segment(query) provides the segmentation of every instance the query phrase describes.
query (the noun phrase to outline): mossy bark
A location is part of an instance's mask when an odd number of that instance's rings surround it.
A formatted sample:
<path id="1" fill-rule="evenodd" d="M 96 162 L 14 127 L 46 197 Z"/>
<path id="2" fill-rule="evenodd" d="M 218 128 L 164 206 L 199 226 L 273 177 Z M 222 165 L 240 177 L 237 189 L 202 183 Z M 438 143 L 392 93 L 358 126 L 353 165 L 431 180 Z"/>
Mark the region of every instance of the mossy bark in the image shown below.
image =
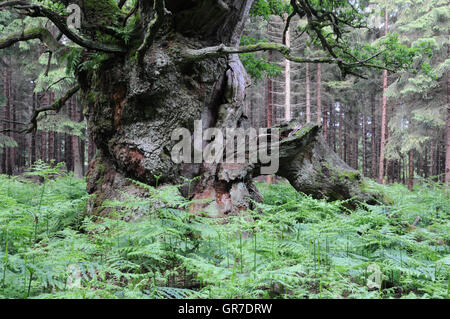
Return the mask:
<path id="1" fill-rule="evenodd" d="M 333 151 L 329 147 L 325 141 L 321 131 L 321 127 L 315 124 L 307 124 L 307 125 L 288 137 L 280 141 L 280 167 L 278 175 L 286 178 L 297 191 L 310 195 L 318 199 L 324 198 L 331 201 L 338 200 L 348 200 L 346 205 L 352 208 L 356 206 L 358 202 L 365 202 L 370 204 L 374 204 L 385 201 L 382 195 L 378 193 L 365 191 L 364 187 L 365 183 L 364 178 L 360 173 L 349 166 Z"/>
<path id="2" fill-rule="evenodd" d="M 100 215 L 102 201 L 118 198 L 118 190 L 126 187 L 128 191 L 139 192 L 138 188 L 128 181 L 128 177 L 151 185 L 168 183 L 173 184 L 184 184 L 186 179 L 202 176 L 194 182 L 181 188 L 182 194 L 193 199 L 212 198 L 212 204 L 191 207 L 192 210 L 207 210 L 223 215 L 237 212 L 250 206 L 248 197 L 257 197 L 257 192 L 248 177 L 226 179 L 218 177 L 219 165 L 188 164 L 178 165 L 172 162 L 170 152 L 175 143 L 170 140 L 170 134 L 176 128 L 186 128 L 193 132 L 194 121 L 202 119 L 204 129 L 211 127 L 241 127 L 245 119 L 243 112 L 246 80 L 245 71 L 237 55 L 198 61 L 186 61 L 183 55 L 187 47 L 196 48 L 223 43 L 230 46 L 238 43 L 252 0 L 239 1 L 231 0 L 217 2 L 212 0 L 194 2 L 166 1 L 167 13 L 162 26 L 142 59 L 135 59 L 134 52 L 121 56 L 112 56 L 96 69 L 81 71 L 78 75 L 87 106 L 85 112 L 87 116 L 89 132 L 98 149 L 97 155 L 88 172 L 88 192 L 95 195 L 89 204 L 88 212 Z M 151 2 L 142 1 L 140 6 L 141 40 L 144 40 L 145 25 L 153 18 Z"/>
<path id="3" fill-rule="evenodd" d="M 166 0 L 167 12 L 158 33 L 152 36 L 152 42 L 141 58 L 136 59 L 136 45 L 131 45 L 127 54 L 111 56 L 94 69 L 79 71 L 78 78 L 86 103 L 85 113 L 88 119 L 89 134 L 99 150 L 88 171 L 88 192 L 93 195 L 88 205 L 88 213 L 97 215 L 108 213 L 102 207 L 103 201 L 121 198 L 121 191 L 144 196 L 145 192 L 129 181 L 133 179 L 152 185 L 159 184 L 186 184 L 180 189 L 184 196 L 194 200 L 211 199 L 207 204 L 196 204 L 189 207 L 193 211 L 205 211 L 217 216 L 236 214 L 251 206 L 251 199 L 261 201 L 261 196 L 252 183 L 252 168 L 221 164 L 216 165 L 200 164 L 174 164 L 169 153 L 175 144 L 170 139 L 171 132 L 176 128 L 186 128 L 193 132 L 195 120 L 202 120 L 203 128 L 239 128 L 247 126 L 244 111 L 245 87 L 248 81 L 244 68 L 237 55 L 198 60 L 186 59 L 186 48 L 196 49 L 223 44 L 230 46 L 238 45 L 252 0 L 192 1 Z M 297 133 L 294 138 L 282 142 L 281 176 L 285 176 L 298 191 L 332 199 L 344 199 L 357 195 L 364 199 L 357 189 L 360 176 L 345 165 L 328 149 L 321 139 L 316 126 L 301 136 Z M 139 10 L 138 43 L 144 41 L 146 26 L 154 17 L 152 13 L 152 1 L 141 1 Z M 101 3 L 113 11 L 107 18 L 103 12 L 100 18 L 105 18 L 113 25 L 121 15 L 120 10 L 108 0 Z M 83 7 L 86 15 L 95 14 L 89 3 Z M 184 180 L 196 178 L 195 182 L 187 184 Z"/>

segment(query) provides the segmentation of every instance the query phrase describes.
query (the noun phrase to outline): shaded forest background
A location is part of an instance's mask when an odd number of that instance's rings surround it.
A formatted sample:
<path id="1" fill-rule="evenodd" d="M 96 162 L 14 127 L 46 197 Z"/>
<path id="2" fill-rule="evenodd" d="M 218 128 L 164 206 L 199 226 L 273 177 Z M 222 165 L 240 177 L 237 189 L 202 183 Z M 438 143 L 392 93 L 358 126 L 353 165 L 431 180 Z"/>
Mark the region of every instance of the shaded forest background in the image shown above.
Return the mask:
<path id="1" fill-rule="evenodd" d="M 240 54 L 250 76 L 248 86 L 246 114 L 254 127 L 269 127 L 286 120 L 293 120 L 301 124 L 312 121 L 322 124 L 325 139 L 341 158 L 351 166 L 381 183 L 404 183 L 410 188 L 422 178 L 431 178 L 436 181 L 450 181 L 450 172 L 445 173 L 450 164 L 449 136 L 449 97 L 450 91 L 449 68 L 449 4 L 445 1 L 383 1 L 374 1 L 370 29 L 353 30 L 353 35 L 368 43 L 373 43 L 392 33 L 398 33 L 401 41 L 411 47 L 426 44 L 430 49 L 430 63 L 427 72 L 406 72 L 394 73 L 372 70 L 365 73 L 367 79 L 348 76 L 343 79 L 337 66 L 325 64 L 294 64 L 284 59 L 280 54 L 271 52 Z M 42 47 L 39 40 L 18 44 L 0 52 L 0 71 L 2 75 L 0 97 L 0 174 L 20 175 L 38 160 L 53 164 L 65 162 L 67 170 L 72 171 L 76 177 L 83 177 L 90 161 L 95 155 L 95 145 L 88 137 L 81 99 L 76 94 L 58 114 L 50 112 L 41 115 L 37 132 L 26 135 L 19 133 L 27 124 L 34 109 L 53 102 L 74 83 L 71 66 L 78 62 L 69 56 L 65 65 L 59 65 L 51 54 Z M 248 21 L 242 42 L 247 43 L 264 40 L 281 42 L 286 16 L 285 14 L 253 17 Z M 302 35 L 305 21 L 297 20 L 292 21 L 287 40 L 298 56 L 317 56 L 319 51 Z M 0 29 L 2 34 L 19 29 L 23 23 L 44 24 L 39 20 L 16 19 L 8 12 L 0 12 Z M 56 36 L 58 31 L 46 25 Z"/>

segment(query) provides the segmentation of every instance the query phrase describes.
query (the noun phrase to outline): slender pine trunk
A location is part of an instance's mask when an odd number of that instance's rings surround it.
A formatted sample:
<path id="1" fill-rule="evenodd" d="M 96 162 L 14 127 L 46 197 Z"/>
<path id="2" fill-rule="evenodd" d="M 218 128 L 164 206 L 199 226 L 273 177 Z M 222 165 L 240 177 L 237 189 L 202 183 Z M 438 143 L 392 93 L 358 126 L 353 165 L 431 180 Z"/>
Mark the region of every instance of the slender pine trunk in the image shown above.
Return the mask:
<path id="1" fill-rule="evenodd" d="M 413 154 L 413 150 L 409 151 L 409 167 L 408 184 L 408 188 L 411 192 L 413 190 L 414 176 L 414 167 Z"/>
<path id="2" fill-rule="evenodd" d="M 386 93 L 388 85 L 388 71 L 384 69 L 383 76 L 383 87 L 382 108 L 381 131 L 380 149 L 378 183 L 384 184 L 385 168 L 384 164 L 385 160 L 386 133 L 387 125 L 387 98 Z M 385 35 L 389 34 L 388 33 L 388 24 L 389 22 L 388 17 L 388 13 L 387 2 L 386 0 L 385 15 Z"/>
<path id="3" fill-rule="evenodd" d="M 444 180 L 447 185 L 450 183 L 450 73 L 448 70 L 447 73 L 447 109 L 446 130 L 446 140 L 445 144 L 446 146 L 445 167 L 445 180 Z M 447 53 L 450 57 L 450 44 L 448 41 L 447 46 Z M 450 36 L 450 29 L 448 32 L 449 38 Z"/>

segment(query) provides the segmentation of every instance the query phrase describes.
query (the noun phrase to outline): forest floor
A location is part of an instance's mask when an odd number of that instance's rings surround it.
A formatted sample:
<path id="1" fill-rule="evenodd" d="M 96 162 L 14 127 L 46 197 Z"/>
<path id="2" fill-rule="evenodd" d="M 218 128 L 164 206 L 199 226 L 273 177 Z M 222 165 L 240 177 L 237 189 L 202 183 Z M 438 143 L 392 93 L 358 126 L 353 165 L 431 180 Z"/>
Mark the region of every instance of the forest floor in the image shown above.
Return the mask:
<path id="1" fill-rule="evenodd" d="M 440 184 L 424 181 L 411 193 L 402 185 L 381 186 L 373 182 L 369 184 L 394 200 L 391 206 L 363 206 L 350 212 L 341 202 L 328 203 L 298 193 L 287 183 L 272 185 L 257 183 L 266 201 L 242 216 L 230 217 L 226 220 L 190 214 L 186 209 L 190 203 L 179 195 L 175 186 L 157 188 L 145 186 L 149 192 L 149 200 L 130 199 L 125 202 L 108 203 L 110 207 L 122 207 L 107 217 L 88 217 L 83 212 L 88 196 L 85 191 L 85 182 L 41 163 L 36 166 L 34 173 L 43 181 L 38 184 L 27 178 L 0 176 L 0 298 L 450 298 L 450 197 Z M 419 215 L 421 219 L 413 226 Z"/>

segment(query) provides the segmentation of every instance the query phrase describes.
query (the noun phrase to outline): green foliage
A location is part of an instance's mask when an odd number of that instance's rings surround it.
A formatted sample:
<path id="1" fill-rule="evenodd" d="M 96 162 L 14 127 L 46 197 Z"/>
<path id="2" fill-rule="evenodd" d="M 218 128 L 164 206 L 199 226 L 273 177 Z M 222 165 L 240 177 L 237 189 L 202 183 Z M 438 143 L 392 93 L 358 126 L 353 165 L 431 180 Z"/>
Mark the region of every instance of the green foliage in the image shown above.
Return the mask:
<path id="1" fill-rule="evenodd" d="M 6 135 L 0 133 L 0 153 L 2 152 L 5 147 L 17 147 L 18 145 L 16 141 L 12 138 Z"/>
<path id="2" fill-rule="evenodd" d="M 274 63 L 267 62 L 267 57 L 257 53 L 243 53 L 245 54 L 240 54 L 240 58 L 247 72 L 251 77 L 255 83 L 265 78 L 273 78 L 278 76 L 282 73 L 282 68 Z M 259 41 L 252 37 L 248 36 L 243 36 L 241 39 L 241 45 L 255 44 L 258 42 L 267 42 L 267 40 Z"/>
<path id="3" fill-rule="evenodd" d="M 81 62 L 81 55 L 83 50 L 80 48 L 73 48 L 69 50 L 62 56 L 62 61 L 66 61 L 66 74 L 68 75 L 74 75 Z"/>
<path id="4" fill-rule="evenodd" d="M 124 44 L 128 46 L 133 36 L 135 36 L 136 31 L 139 27 L 138 23 L 139 19 L 135 16 L 134 16 L 129 19 L 129 20 L 126 26 L 122 28 L 115 27 L 111 26 L 107 28 L 112 29 L 117 35 L 122 40 Z"/>
<path id="5" fill-rule="evenodd" d="M 41 5 L 46 8 L 55 12 L 61 15 L 65 15 L 67 14 L 66 10 L 66 6 L 60 1 L 44 0 L 42 1 L 32 1 L 35 2 L 37 4 Z"/>
<path id="6" fill-rule="evenodd" d="M 400 34 L 398 42 L 410 45 L 410 50 L 414 51 L 415 55 L 411 56 L 411 68 L 402 70 L 398 73 L 397 78 L 389 87 L 386 94 L 390 99 L 389 103 L 400 103 L 399 107 L 390 121 L 389 126 L 391 133 L 387 148 L 389 158 L 397 158 L 412 150 L 420 152 L 437 140 L 436 132 L 445 127 L 447 97 L 446 86 L 446 74 L 450 69 L 450 61 L 447 53 L 450 5 L 448 1 L 432 0 L 430 1 L 416 1 L 408 3 L 398 3 L 397 21 L 393 24 L 392 29 Z M 401 52 L 396 47 L 392 51 Z"/>
<path id="7" fill-rule="evenodd" d="M 191 214 L 185 210 L 191 204 L 180 195 L 176 186 L 156 188 L 135 182 L 148 191 L 148 199 L 138 199 L 124 193 L 126 200 L 104 204 L 112 210 L 108 217 L 91 217 L 81 214 L 86 198 L 83 182 L 39 162 L 32 174 L 44 179 L 41 184 L 17 178 L 0 177 L 0 286 L 0 295 L 9 298 L 278 298 L 448 298 L 450 199 L 438 184 L 424 184 L 411 193 L 402 186 L 383 187 L 369 182 L 369 186 L 382 188 L 395 200 L 392 206 L 369 206 L 351 213 L 342 206 L 342 202 L 326 203 L 298 193 L 287 184 L 274 185 L 258 184 L 265 198 L 265 204 L 257 204 L 256 210 L 224 220 Z M 384 280 L 380 290 L 367 287 L 368 266 L 374 264 L 380 267 Z M 79 272 L 79 286 L 74 284 L 74 266 Z M 410 226 L 419 214 L 422 220 L 414 227 Z"/>
<path id="8" fill-rule="evenodd" d="M 277 15 L 283 17 L 283 13 L 288 13 L 292 10 L 290 6 L 289 1 L 285 0 L 256 0 L 253 4 L 250 11 L 250 15 L 257 17 L 262 17 L 266 20 L 269 20 L 269 15 Z"/>

